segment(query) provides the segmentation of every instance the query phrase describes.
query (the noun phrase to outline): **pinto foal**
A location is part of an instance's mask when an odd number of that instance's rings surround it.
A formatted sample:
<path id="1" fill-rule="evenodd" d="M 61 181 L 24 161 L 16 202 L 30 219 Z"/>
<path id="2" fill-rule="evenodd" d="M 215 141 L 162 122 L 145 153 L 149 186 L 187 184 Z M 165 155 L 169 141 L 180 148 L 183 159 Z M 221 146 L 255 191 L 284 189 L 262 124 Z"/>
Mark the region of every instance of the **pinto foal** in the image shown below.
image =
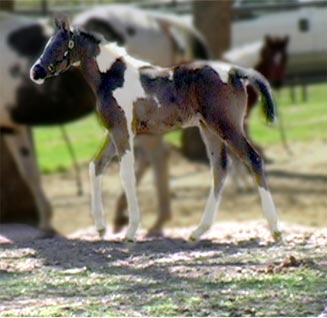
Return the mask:
<path id="1" fill-rule="evenodd" d="M 246 107 L 247 97 L 245 87 L 247 80 L 260 91 L 269 110 L 268 120 L 273 121 L 275 114 L 269 83 L 257 72 L 222 63 L 197 62 L 184 64 L 171 68 L 161 68 L 133 58 L 127 54 L 125 50 L 113 44 L 105 45 L 95 36 L 80 30 L 71 31 L 67 19 L 56 20 L 57 31 L 47 44 L 42 55 L 30 70 L 31 79 L 40 84 L 48 77 L 59 75 L 73 65 L 79 65 L 86 79 L 96 94 L 98 100 L 97 107 L 100 121 L 109 131 L 99 153 L 89 167 L 91 182 L 91 201 L 93 217 L 99 234 L 103 235 L 106 227 L 101 196 L 101 176 L 105 167 L 117 154 L 120 160 L 120 173 L 127 199 L 129 211 L 129 224 L 126 235 L 126 240 L 133 240 L 140 221 L 140 216 L 136 192 L 133 142 L 136 134 L 160 134 L 180 127 L 199 126 L 207 148 L 207 152 L 210 159 L 213 181 L 209 196 L 201 222 L 191 235 L 191 239 L 196 240 L 212 226 L 219 203 L 221 190 L 227 174 L 228 162 L 226 146 L 249 167 L 257 183 L 264 213 L 268 221 L 273 237 L 277 240 L 280 236 L 276 211 L 267 183 L 261 158 L 246 139 L 242 128 Z"/>

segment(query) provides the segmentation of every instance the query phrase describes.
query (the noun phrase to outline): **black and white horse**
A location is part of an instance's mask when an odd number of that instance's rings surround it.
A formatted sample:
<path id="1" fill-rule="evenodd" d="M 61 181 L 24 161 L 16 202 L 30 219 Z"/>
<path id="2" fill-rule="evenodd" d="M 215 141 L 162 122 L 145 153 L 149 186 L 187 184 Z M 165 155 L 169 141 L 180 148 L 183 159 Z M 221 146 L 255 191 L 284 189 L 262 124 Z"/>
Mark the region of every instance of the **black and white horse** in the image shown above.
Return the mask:
<path id="1" fill-rule="evenodd" d="M 213 181 L 206 207 L 200 225 L 191 233 L 191 239 L 197 239 L 211 227 L 220 201 L 220 195 L 227 172 L 228 160 L 226 146 L 247 165 L 257 183 L 263 209 L 273 236 L 276 240 L 280 238 L 277 215 L 264 172 L 263 161 L 247 140 L 243 130 L 243 122 L 247 104 L 246 83 L 248 81 L 261 92 L 269 110 L 267 119 L 272 122 L 275 117 L 274 105 L 269 84 L 262 75 L 255 71 L 223 63 L 213 62 L 192 62 L 169 68 L 162 68 L 132 57 L 122 48 L 114 44 L 105 44 L 93 35 L 78 29 L 71 30 L 67 19 L 56 20 L 57 31 L 45 48 L 43 53 L 30 70 L 31 79 L 41 85 L 46 79 L 62 74 L 73 65 L 79 64 L 83 74 L 97 96 L 97 111 L 103 125 L 108 131 L 104 144 L 94 161 L 90 163 L 92 213 L 99 233 L 103 235 L 106 227 L 101 195 L 101 176 L 106 165 L 110 163 L 116 154 L 120 160 L 120 172 L 129 207 L 129 224 L 126 235 L 126 240 L 133 240 L 140 221 L 140 216 L 137 199 L 134 165 L 134 137 L 138 134 L 161 134 L 176 128 L 190 126 L 198 126 L 205 141 L 213 175 Z"/>
<path id="2" fill-rule="evenodd" d="M 42 188 L 29 125 L 43 125 L 63 123 L 76 119 L 92 111 L 95 100 L 94 95 L 79 71 L 72 69 L 62 77 L 49 81 L 42 87 L 36 85 L 29 80 L 29 70 L 34 60 L 39 54 L 53 32 L 46 23 L 4 13 L 0 13 L 0 42 L 1 50 L 0 59 L 2 82 L 0 86 L 0 130 L 1 136 L 15 163 L 22 178 L 25 182 L 34 199 L 39 217 L 40 227 L 45 230 L 51 230 L 51 207 Z M 80 91 L 84 92 L 82 97 Z"/>

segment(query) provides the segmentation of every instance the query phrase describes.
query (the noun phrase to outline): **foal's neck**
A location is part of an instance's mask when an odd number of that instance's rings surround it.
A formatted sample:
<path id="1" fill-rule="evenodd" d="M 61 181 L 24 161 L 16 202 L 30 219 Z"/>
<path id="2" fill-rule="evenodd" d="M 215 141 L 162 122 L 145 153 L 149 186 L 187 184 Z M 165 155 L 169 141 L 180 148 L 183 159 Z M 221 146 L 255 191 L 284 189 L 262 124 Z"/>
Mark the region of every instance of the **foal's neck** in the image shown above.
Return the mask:
<path id="1" fill-rule="evenodd" d="M 79 52 L 82 72 L 85 78 L 93 89 L 94 93 L 97 93 L 100 86 L 101 85 L 102 75 L 108 72 L 118 60 L 123 61 L 129 72 L 137 71 L 140 67 L 149 65 L 149 63 L 138 60 L 128 55 L 125 49 L 116 45 L 115 43 L 102 43 L 90 34 L 84 33 L 83 32 L 78 35 Z"/>
<path id="2" fill-rule="evenodd" d="M 96 63 L 95 58 L 99 53 L 100 49 L 99 48 L 99 41 L 93 36 L 83 32 L 78 31 L 76 35 L 76 40 L 78 47 L 78 52 L 81 70 L 84 77 L 91 87 L 94 93 L 96 94 L 101 81 L 101 75 L 98 68 Z"/>

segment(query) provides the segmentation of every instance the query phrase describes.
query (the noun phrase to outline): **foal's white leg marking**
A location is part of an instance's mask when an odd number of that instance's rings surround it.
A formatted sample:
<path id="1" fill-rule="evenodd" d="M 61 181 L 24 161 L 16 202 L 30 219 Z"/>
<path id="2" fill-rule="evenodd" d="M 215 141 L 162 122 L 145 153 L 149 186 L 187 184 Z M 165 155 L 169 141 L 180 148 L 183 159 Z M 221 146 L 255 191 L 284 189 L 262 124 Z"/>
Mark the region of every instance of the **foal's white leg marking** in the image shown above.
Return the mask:
<path id="1" fill-rule="evenodd" d="M 130 150 L 127 150 L 121 158 L 120 169 L 120 173 L 127 200 L 129 213 L 129 224 L 126 235 L 126 240 L 133 241 L 140 221 L 140 214 L 137 200 L 135 171 L 134 166 L 134 133 L 132 128 L 133 118 L 133 112 L 134 102 L 139 98 L 147 97 L 140 82 L 138 69 L 134 68 L 146 65 L 144 62 L 135 60 L 132 57 L 124 56 L 127 68 L 124 77 L 124 86 L 115 90 L 113 94 L 118 103 L 122 108 L 125 114 L 128 129 Z"/>
<path id="2" fill-rule="evenodd" d="M 264 214 L 269 224 L 270 230 L 273 236 L 276 240 L 280 238 L 280 231 L 278 225 L 278 219 L 274 203 L 272 198 L 270 192 L 265 189 L 264 188 L 259 186 L 258 188 L 261 199 L 262 206 Z"/>
<path id="3" fill-rule="evenodd" d="M 113 44 L 111 44 L 101 47 L 100 53 L 97 57 L 98 68 L 103 72 L 109 69 L 112 64 L 117 58 L 122 57 L 126 65 L 126 69 L 124 75 L 124 82 L 123 87 L 114 90 L 113 95 L 119 106 L 123 109 L 127 124 L 130 149 L 123 154 L 121 153 L 118 155 L 122 155 L 120 165 L 120 173 L 127 200 L 129 213 L 129 225 L 126 236 L 126 240 L 133 240 L 139 224 L 140 217 L 136 193 L 136 183 L 134 165 L 134 152 L 133 145 L 134 133 L 132 128 L 133 118 L 133 112 L 134 102 L 139 98 L 144 98 L 146 96 L 140 81 L 138 68 L 149 64 L 146 62 L 140 61 L 128 56 L 125 50 Z M 118 149 L 117 144 L 115 149 Z"/>
<path id="4" fill-rule="evenodd" d="M 120 174 L 126 195 L 128 205 L 129 215 L 129 224 L 126 235 L 126 240 L 133 241 L 140 221 L 140 215 L 137 198 L 136 189 L 136 181 L 134 167 L 134 157 L 133 144 L 131 144 L 131 151 L 126 152 L 121 159 L 120 168 Z"/>
<path id="5" fill-rule="evenodd" d="M 92 161 L 89 165 L 89 173 L 91 184 L 91 208 L 93 217 L 96 227 L 97 230 L 100 236 L 103 236 L 105 233 L 106 225 L 104 217 L 104 211 L 102 202 L 101 191 L 102 179 L 101 175 L 97 176 L 96 177 L 95 170 L 95 165 Z"/>
<path id="6" fill-rule="evenodd" d="M 200 223 L 196 229 L 192 232 L 190 239 L 193 240 L 198 240 L 202 234 L 209 230 L 213 223 L 221 200 L 221 194 L 215 194 L 214 185 L 212 184 L 208 200 L 207 201 L 205 211 Z"/>

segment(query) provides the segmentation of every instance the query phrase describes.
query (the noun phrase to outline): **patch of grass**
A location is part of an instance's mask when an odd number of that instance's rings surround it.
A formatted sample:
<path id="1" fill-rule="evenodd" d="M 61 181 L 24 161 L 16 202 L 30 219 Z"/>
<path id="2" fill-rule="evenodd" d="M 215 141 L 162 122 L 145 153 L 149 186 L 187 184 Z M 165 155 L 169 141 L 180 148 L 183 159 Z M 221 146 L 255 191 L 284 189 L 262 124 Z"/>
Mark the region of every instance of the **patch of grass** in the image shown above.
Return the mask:
<path id="1" fill-rule="evenodd" d="M 260 106 L 255 108 L 251 117 L 250 132 L 254 139 L 263 145 L 273 143 L 281 143 L 279 128 L 280 123 L 284 126 L 287 140 L 292 141 L 308 141 L 314 139 L 322 140 L 327 138 L 327 122 L 326 103 L 327 97 L 326 84 L 321 84 L 317 85 L 308 86 L 308 102 L 299 101 L 293 104 L 290 98 L 288 88 L 283 89 L 279 94 L 275 93 L 279 120 L 274 126 L 266 126 L 264 120 Z"/>
<path id="2" fill-rule="evenodd" d="M 201 275 L 197 277 L 181 277 L 173 274 L 165 279 L 159 275 L 157 279 L 151 278 L 151 272 L 140 277 L 137 270 L 108 266 L 103 272 L 99 273 L 89 270 L 74 274 L 68 274 L 64 271 L 54 268 L 45 268 L 28 273 L 23 273 L 7 276 L 6 280 L 0 282 L 1 293 L 0 298 L 1 303 L 11 301 L 17 304 L 14 308 L 2 311 L 3 316 L 90 316 L 120 316 L 124 315 L 137 316 L 189 316 L 195 314 L 199 316 L 224 316 L 229 315 L 240 316 L 249 315 L 272 316 L 314 316 L 323 310 L 323 300 L 327 298 L 327 273 L 322 271 L 304 267 L 295 268 L 290 271 L 272 274 L 263 272 L 254 271 L 245 266 L 244 271 L 235 276 L 229 273 L 232 268 L 227 266 L 221 271 L 216 270 L 210 275 Z M 155 271 L 156 275 L 168 269 L 158 267 Z M 145 273 L 151 269 L 144 269 Z M 133 274 L 127 274 L 131 270 Z M 25 305 L 19 306 L 20 302 Z"/>
<path id="3" fill-rule="evenodd" d="M 314 139 L 320 139 L 327 138 L 327 121 L 326 106 L 327 94 L 326 85 L 322 84 L 308 87 L 308 93 L 309 99 L 307 103 L 303 102 L 299 102 L 293 105 L 289 97 L 289 89 L 282 90 L 277 99 L 280 117 L 285 127 L 286 135 L 289 142 L 296 141 L 308 141 Z M 56 171 L 64 171 L 72 167 L 72 162 L 60 130 L 59 126 L 48 128 L 38 128 L 34 130 L 38 156 L 42 172 L 49 173 Z M 104 139 L 104 129 L 100 127 L 94 114 L 93 114 L 77 122 L 65 126 L 68 134 L 70 137 L 78 159 L 82 163 L 89 162 L 101 146 Z M 251 119 L 250 131 L 253 138 L 263 145 L 281 142 L 280 134 L 278 128 L 278 124 L 274 127 L 266 126 L 261 112 L 260 105 L 254 109 Z M 168 133 L 164 139 L 180 148 L 181 130 Z"/>

